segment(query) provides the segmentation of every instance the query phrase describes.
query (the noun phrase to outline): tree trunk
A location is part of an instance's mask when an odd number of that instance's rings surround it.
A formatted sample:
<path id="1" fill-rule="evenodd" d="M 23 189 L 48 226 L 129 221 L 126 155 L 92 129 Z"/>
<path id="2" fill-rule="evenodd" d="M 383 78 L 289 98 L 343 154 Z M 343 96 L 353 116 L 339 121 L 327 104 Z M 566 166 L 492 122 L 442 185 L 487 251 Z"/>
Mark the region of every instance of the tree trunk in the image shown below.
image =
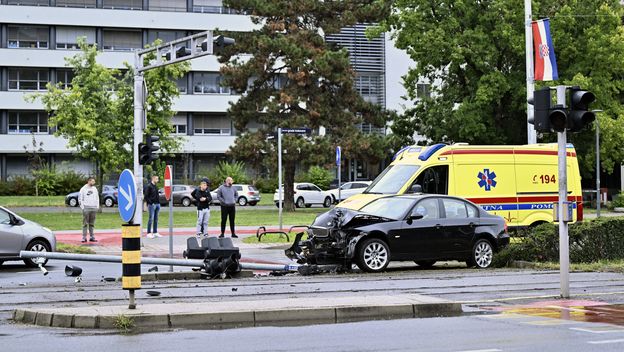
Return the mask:
<path id="1" fill-rule="evenodd" d="M 103 171 L 100 163 L 96 161 L 96 185 L 98 185 L 98 190 L 101 197 L 103 190 L 104 186 Z M 101 206 L 99 207 L 98 208 L 98 213 L 102 213 L 103 211 L 103 207 Z"/>
<path id="2" fill-rule="evenodd" d="M 294 194 L 295 165 L 295 161 L 285 161 L 284 166 L 284 202 L 283 207 L 284 211 L 287 211 L 291 212 L 295 211 Z"/>

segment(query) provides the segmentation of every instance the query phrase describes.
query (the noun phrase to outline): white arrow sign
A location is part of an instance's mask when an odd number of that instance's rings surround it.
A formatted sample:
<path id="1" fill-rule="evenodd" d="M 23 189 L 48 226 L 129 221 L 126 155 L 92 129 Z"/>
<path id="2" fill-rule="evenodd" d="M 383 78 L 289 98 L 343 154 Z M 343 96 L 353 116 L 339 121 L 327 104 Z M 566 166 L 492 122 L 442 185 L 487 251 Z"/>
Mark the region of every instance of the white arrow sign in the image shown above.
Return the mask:
<path id="1" fill-rule="evenodd" d="M 131 197 L 132 192 L 130 187 L 128 184 L 128 188 L 127 192 L 122 188 L 119 189 L 119 191 L 126 200 L 128 203 L 125 208 L 126 212 L 127 211 L 132 208 L 134 200 L 132 196 Z"/>

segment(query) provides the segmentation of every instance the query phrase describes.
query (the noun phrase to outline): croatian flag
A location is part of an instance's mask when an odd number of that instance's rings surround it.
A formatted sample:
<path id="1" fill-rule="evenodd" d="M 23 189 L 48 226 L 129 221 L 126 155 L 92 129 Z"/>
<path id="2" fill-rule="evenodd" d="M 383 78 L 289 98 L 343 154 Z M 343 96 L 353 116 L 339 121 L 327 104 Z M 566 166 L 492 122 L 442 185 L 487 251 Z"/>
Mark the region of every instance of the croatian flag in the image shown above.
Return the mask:
<path id="1" fill-rule="evenodd" d="M 539 81 L 549 81 L 558 79 L 558 74 L 555 54 L 550 32 L 549 19 L 543 19 L 545 20 L 533 21 L 532 26 L 535 58 L 534 63 L 534 80 Z"/>

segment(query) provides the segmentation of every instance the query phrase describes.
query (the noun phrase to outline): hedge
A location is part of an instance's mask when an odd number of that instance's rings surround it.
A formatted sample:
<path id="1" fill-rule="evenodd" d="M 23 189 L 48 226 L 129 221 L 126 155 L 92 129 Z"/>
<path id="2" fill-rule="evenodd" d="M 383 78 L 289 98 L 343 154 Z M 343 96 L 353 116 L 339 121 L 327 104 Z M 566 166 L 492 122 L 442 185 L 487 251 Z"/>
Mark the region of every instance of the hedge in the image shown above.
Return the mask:
<path id="1" fill-rule="evenodd" d="M 600 260 L 609 260 L 624 259 L 624 218 L 601 218 L 594 220 L 569 225 L 570 261 L 576 263 L 588 263 Z M 559 241 L 558 226 L 553 224 L 543 224 L 532 229 L 529 234 L 516 243 L 512 244 L 494 256 L 494 266 L 506 266 L 510 261 L 519 260 L 538 262 L 559 262 Z"/>

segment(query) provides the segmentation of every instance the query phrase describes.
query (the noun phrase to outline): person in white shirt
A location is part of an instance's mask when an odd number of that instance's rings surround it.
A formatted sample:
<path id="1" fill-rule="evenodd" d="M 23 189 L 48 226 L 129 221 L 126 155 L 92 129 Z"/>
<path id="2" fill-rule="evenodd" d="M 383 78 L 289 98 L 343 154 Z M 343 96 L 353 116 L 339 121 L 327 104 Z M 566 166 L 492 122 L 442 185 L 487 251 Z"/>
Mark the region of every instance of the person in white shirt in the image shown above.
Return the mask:
<path id="1" fill-rule="evenodd" d="M 95 178 L 89 177 L 86 184 L 80 190 L 78 198 L 79 205 L 83 212 L 82 243 L 87 242 L 87 229 L 88 229 L 90 236 L 89 242 L 97 242 L 94 235 L 94 228 L 96 216 L 100 203 L 99 194 L 98 190 L 95 186 Z"/>

